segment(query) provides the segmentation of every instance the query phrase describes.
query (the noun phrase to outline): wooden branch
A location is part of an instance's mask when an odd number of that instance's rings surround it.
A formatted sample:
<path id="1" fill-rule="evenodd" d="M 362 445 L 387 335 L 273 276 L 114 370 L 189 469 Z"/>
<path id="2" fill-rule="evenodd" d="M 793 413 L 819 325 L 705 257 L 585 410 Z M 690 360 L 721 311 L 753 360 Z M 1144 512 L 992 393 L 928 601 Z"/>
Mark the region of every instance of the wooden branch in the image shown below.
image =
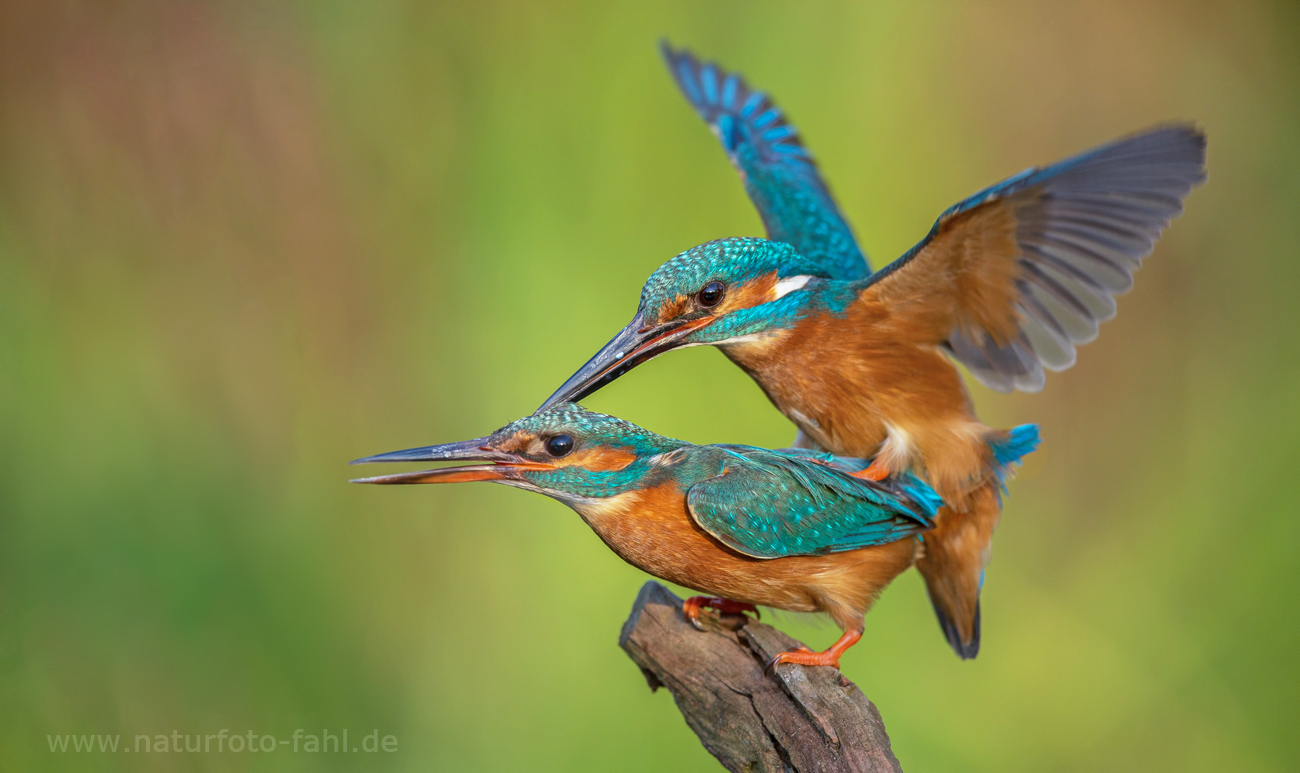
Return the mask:
<path id="1" fill-rule="evenodd" d="M 717 617 L 708 609 L 700 615 L 706 631 L 694 629 L 682 615 L 682 600 L 660 584 L 651 580 L 642 587 L 620 637 L 620 645 L 645 674 L 652 690 L 667 686 L 684 718 L 710 752 L 730 771 L 845 771 L 902 773 L 892 752 L 880 714 L 859 688 L 833 668 L 779 665 L 772 676 L 764 673 L 764 666 L 775 655 L 800 643 L 771 627 L 740 616 Z"/>

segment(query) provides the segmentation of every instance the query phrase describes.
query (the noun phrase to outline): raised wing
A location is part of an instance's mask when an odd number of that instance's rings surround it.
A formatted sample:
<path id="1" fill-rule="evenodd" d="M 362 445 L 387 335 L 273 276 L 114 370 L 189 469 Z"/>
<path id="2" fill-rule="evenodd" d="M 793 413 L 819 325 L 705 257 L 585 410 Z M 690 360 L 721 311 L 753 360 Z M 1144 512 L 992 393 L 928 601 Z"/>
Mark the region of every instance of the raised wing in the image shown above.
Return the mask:
<path id="1" fill-rule="evenodd" d="M 747 447 L 730 447 L 721 474 L 693 485 L 687 492 L 688 508 L 699 526 L 733 549 L 746 555 L 766 559 L 800 555 L 819 555 L 892 542 L 933 527 L 933 518 L 942 501 L 927 485 L 910 476 L 880 484 L 850 476 L 809 454 L 788 454 Z"/>
<path id="2" fill-rule="evenodd" d="M 1060 372 L 1076 362 L 1076 346 L 1095 339 L 1100 323 L 1116 315 L 1115 297 L 1131 288 L 1134 274 L 1168 223 L 1182 211 L 1184 198 L 1205 179 L 1205 135 L 1193 126 L 1171 125 L 1108 144 L 1048 167 L 1031 169 L 972 196 L 943 213 L 923 242 L 867 280 L 863 296 L 888 304 L 898 322 L 898 335 L 943 345 L 985 385 L 997 391 L 1039 391 L 1045 383 L 1044 368 Z"/>
<path id="3" fill-rule="evenodd" d="M 673 50 L 665 41 L 660 45 L 667 64 L 684 95 L 720 140 L 730 160 L 741 174 L 747 192 L 761 216 L 770 239 L 787 243 L 824 267 L 826 278 L 852 281 L 866 277 L 870 270 L 849 226 L 838 209 L 808 150 L 804 147 L 795 129 L 764 93 L 751 90 L 739 74 L 725 72 L 712 63 L 701 64 L 688 50 Z"/>

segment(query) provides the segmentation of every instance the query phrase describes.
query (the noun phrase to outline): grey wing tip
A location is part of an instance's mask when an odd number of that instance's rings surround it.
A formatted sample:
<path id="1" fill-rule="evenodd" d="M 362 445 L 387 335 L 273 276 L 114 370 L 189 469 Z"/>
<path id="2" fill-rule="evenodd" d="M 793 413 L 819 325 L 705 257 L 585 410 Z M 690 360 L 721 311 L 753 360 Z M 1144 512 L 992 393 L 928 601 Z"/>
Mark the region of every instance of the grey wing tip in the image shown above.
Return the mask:
<path id="1" fill-rule="evenodd" d="M 1196 163 L 1202 167 L 1196 181 L 1202 183 L 1205 179 L 1205 167 L 1208 138 L 1205 129 L 1192 121 L 1174 121 L 1157 125 L 1114 142 L 1110 147 L 1125 146 L 1143 146 L 1143 152 L 1154 154 L 1160 152 L 1171 153 L 1187 152 L 1187 156 L 1178 160 L 1187 163 Z"/>

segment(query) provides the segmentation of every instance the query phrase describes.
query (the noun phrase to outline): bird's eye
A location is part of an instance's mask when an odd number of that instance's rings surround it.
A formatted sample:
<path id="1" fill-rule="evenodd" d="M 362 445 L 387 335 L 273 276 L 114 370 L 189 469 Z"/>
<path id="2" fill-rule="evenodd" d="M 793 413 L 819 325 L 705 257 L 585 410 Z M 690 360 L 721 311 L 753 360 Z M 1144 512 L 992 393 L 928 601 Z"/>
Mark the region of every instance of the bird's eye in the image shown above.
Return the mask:
<path id="1" fill-rule="evenodd" d="M 716 281 L 711 281 L 704 286 L 697 294 L 697 300 L 700 306 L 707 308 L 715 306 L 724 298 L 726 289 L 723 283 Z"/>
<path id="2" fill-rule="evenodd" d="M 568 454 L 573 450 L 574 444 L 573 438 L 567 434 L 561 434 L 549 438 L 545 443 L 546 452 L 553 457 L 562 457 Z"/>

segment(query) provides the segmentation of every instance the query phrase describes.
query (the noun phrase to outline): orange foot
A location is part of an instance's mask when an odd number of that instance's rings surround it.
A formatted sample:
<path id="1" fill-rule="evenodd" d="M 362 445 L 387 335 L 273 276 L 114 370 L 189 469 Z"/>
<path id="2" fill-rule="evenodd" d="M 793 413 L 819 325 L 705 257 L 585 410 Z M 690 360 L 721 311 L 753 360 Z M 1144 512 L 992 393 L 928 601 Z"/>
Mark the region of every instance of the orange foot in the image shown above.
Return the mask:
<path id="1" fill-rule="evenodd" d="M 879 457 L 876 457 L 867 468 L 859 472 L 851 474 L 854 476 L 878 482 L 889 476 L 890 472 L 888 468 L 881 462 Z"/>
<path id="2" fill-rule="evenodd" d="M 754 613 L 757 618 L 762 616 L 753 604 L 745 603 L 717 597 L 699 596 L 694 596 L 685 600 L 683 604 L 683 612 L 687 620 L 699 630 L 703 629 L 698 619 L 701 608 L 708 607 L 713 609 L 724 615 L 734 615 L 749 611 Z"/>
<path id="3" fill-rule="evenodd" d="M 810 666 L 831 666 L 839 669 L 839 660 L 843 653 L 860 640 L 862 635 L 862 630 L 847 631 L 826 651 L 816 653 L 802 646 L 794 650 L 777 654 L 767 665 L 766 670 L 774 669 L 777 664 L 788 663 Z"/>

